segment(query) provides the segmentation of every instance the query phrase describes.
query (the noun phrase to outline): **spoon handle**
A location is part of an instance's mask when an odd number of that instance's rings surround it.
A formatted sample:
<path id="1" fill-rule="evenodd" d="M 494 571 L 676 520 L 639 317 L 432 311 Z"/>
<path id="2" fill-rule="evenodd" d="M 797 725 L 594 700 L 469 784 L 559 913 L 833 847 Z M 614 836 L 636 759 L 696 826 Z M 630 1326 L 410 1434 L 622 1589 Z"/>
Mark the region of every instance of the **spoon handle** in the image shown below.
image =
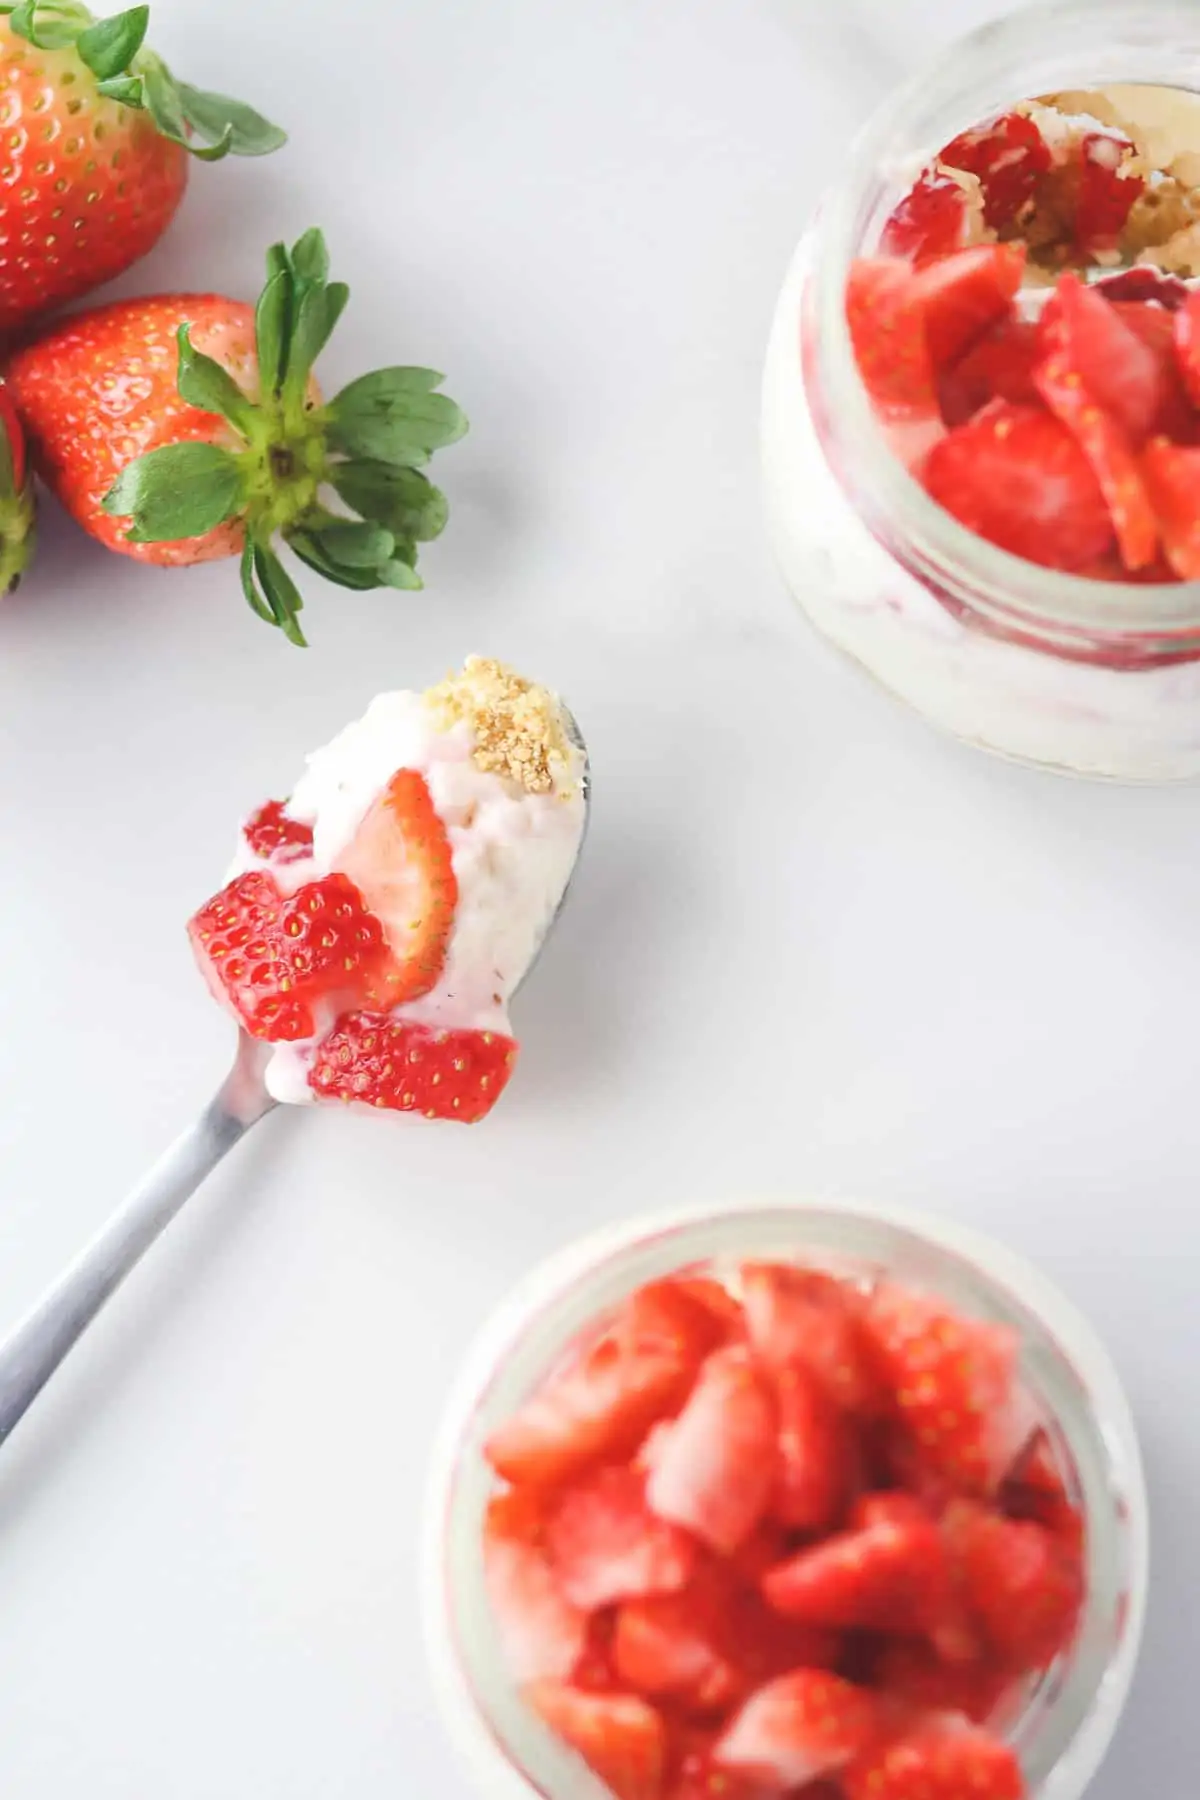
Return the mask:
<path id="1" fill-rule="evenodd" d="M 225 1155 L 274 1104 L 263 1088 L 254 1046 L 244 1039 L 232 1071 L 195 1123 L 184 1131 L 125 1199 L 94 1238 L 0 1346 L 0 1443 L 4 1442 L 57 1368 L 108 1300 L 193 1193 Z"/>

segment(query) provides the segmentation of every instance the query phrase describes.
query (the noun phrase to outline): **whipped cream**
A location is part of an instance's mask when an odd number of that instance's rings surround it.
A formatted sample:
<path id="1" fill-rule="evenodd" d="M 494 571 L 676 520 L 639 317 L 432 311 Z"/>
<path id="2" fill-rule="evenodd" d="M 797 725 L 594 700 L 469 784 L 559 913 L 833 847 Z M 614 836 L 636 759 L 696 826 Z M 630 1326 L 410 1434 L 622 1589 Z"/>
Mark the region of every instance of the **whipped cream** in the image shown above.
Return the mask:
<path id="1" fill-rule="evenodd" d="M 289 817 L 312 826 L 313 854 L 282 864 L 259 859 L 242 836 L 228 878 L 267 866 L 278 884 L 290 892 L 337 869 L 362 820 L 399 769 L 414 769 L 424 778 L 450 844 L 459 897 L 442 974 L 430 993 L 394 1008 L 392 1016 L 439 1027 L 510 1032 L 508 1001 L 540 947 L 573 868 L 584 827 L 583 753 L 572 745 L 554 762 L 548 791 L 532 792 L 513 777 L 478 765 L 476 732 L 465 718 L 447 725 L 425 695 L 407 690 L 377 695 L 363 716 L 310 756 L 286 808 Z M 281 1103 L 308 1104 L 317 1098 L 307 1081 L 317 1039 L 273 1045 L 266 1072 L 267 1090 Z"/>

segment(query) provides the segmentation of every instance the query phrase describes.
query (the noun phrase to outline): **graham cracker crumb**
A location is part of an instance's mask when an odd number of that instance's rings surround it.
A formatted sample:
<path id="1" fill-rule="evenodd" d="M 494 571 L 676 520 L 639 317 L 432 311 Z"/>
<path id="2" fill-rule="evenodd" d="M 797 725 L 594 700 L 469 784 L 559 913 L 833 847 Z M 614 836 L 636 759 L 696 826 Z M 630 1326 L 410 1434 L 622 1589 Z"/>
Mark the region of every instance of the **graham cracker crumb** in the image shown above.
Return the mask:
<path id="1" fill-rule="evenodd" d="M 572 791 L 572 749 L 566 734 L 560 702 L 548 690 L 533 683 L 491 658 L 469 657 L 462 671 L 425 693 L 425 704 L 436 714 L 444 729 L 465 721 L 474 734 L 473 760 L 480 769 L 511 779 L 531 794 Z"/>

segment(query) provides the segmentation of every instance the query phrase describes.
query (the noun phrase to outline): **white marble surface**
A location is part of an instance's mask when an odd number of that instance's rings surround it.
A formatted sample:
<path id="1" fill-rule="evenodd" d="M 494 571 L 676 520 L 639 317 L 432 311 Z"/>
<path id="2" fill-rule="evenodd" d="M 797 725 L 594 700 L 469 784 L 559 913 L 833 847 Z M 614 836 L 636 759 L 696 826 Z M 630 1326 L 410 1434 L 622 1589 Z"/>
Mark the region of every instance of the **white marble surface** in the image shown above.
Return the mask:
<path id="1" fill-rule="evenodd" d="M 1155 1515 L 1158 1584 L 1139 1686 L 1095 1800 L 1191 1794 L 1200 1471 L 1196 1056 L 1200 958 L 1200 794 L 1072 786 L 959 750 L 881 699 L 822 650 L 788 605 L 761 538 L 756 460 L 757 381 L 774 291 L 823 173 L 870 104 L 951 28 L 911 0 L 482 0 L 158 0 L 158 43 L 190 79 L 242 90 L 295 129 L 286 157 L 198 173 L 182 222 L 125 289 L 221 285 L 252 294 L 265 242 L 322 221 L 355 300 L 327 366 L 333 380 L 387 360 L 441 365 L 475 428 L 441 466 L 456 516 L 428 560 L 426 598 L 313 595 L 310 653 L 296 653 L 250 618 L 230 566 L 164 576 L 105 558 L 53 516 L 39 572 L 0 617 L 0 1169 L 0 1322 L 15 1317 L 215 1084 L 231 1046 L 190 965 L 181 924 L 219 876 L 239 810 L 291 781 L 298 759 L 385 684 L 424 683 L 472 648 L 500 652 L 563 688 L 586 727 L 597 771 L 594 834 L 575 900 L 518 1018 L 527 1053 L 510 1099 L 477 1133 L 327 1115 L 275 1117 L 198 1200 L 0 1456 L 0 1792 L 26 1800 L 362 1800 L 467 1793 L 433 1712 L 416 1629 L 414 1547 L 424 1461 L 448 1376 L 478 1318 L 532 1259 L 581 1229 L 641 1207 L 736 1191 L 849 1193 L 932 1207 L 993 1231 L 1040 1262 L 1088 1312 L 1122 1365 L 1144 1433 Z"/>

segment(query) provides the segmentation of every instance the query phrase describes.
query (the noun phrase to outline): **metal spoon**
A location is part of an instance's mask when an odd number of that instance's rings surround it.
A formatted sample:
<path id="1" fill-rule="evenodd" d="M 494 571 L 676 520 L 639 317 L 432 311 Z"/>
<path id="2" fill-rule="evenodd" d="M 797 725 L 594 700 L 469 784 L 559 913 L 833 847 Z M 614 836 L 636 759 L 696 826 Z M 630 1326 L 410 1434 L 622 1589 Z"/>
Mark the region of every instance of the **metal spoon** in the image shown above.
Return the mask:
<path id="1" fill-rule="evenodd" d="M 172 1145 L 0 1347 L 0 1444 L 5 1440 L 98 1313 L 212 1170 L 251 1128 L 278 1105 L 265 1088 L 264 1071 L 270 1048 L 241 1032 L 232 1069 L 200 1117 Z M 523 984 L 537 961 L 565 903 L 586 834 L 590 812 L 590 765 L 584 740 L 572 715 L 566 712 L 567 734 L 585 757 L 581 781 L 584 803 L 584 821 L 576 857 L 557 907 L 516 990 Z"/>

